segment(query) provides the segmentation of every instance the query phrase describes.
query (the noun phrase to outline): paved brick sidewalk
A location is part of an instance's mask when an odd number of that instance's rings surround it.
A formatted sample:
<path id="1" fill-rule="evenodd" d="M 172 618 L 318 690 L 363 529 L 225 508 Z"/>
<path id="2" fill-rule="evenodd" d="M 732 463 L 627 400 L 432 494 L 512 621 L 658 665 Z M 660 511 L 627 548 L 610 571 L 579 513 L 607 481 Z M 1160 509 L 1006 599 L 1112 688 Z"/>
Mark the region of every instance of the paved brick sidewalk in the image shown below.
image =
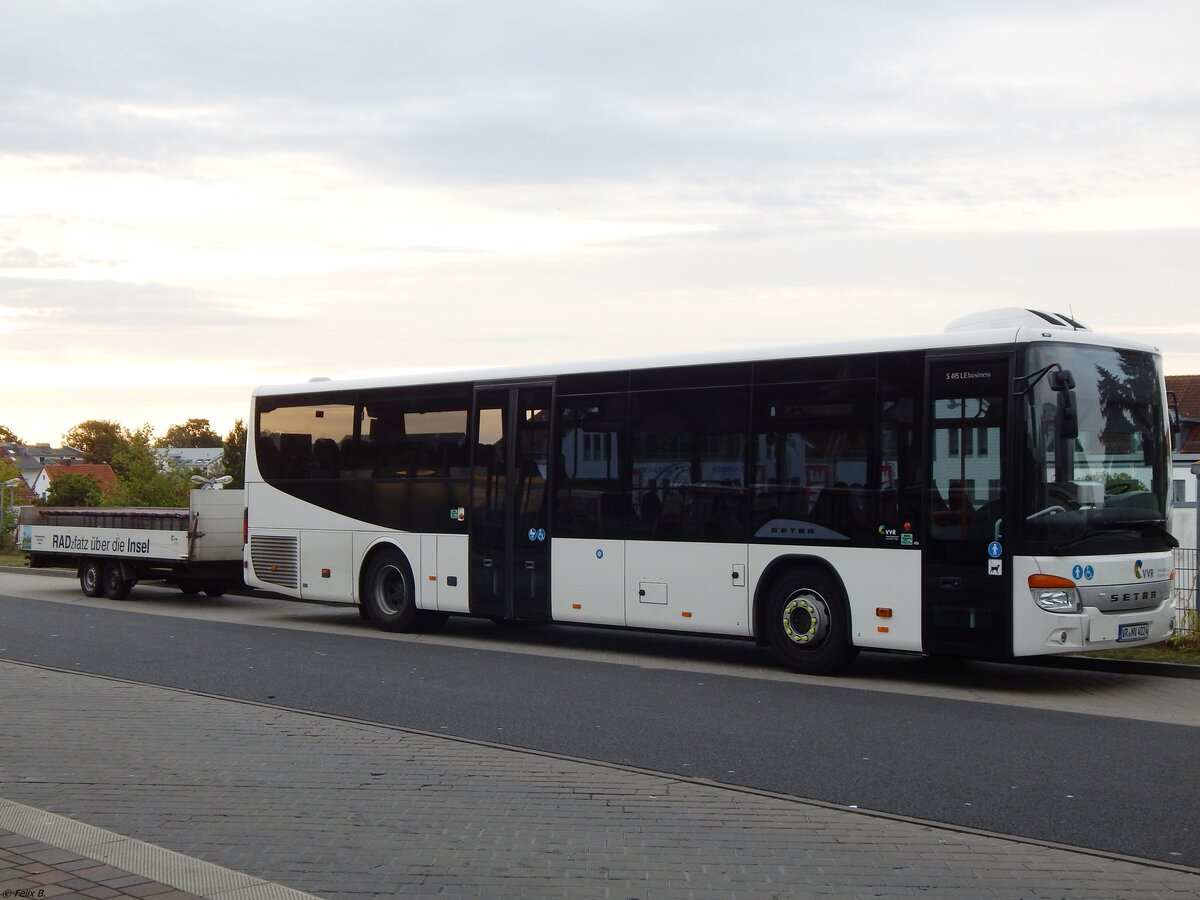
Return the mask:
<path id="1" fill-rule="evenodd" d="M 57 813 L 270 882 L 331 898 L 405 896 L 478 897 L 772 898 L 823 895 L 889 897 L 1194 897 L 1200 893 L 1200 876 L 1188 872 L 984 835 L 965 833 L 653 774 L 110 680 L 0 661 L 0 706 L 5 720 L 0 749 L 0 797 Z"/>
<path id="2" fill-rule="evenodd" d="M 183 900 L 194 895 L 23 835 L 0 829 L 0 898 L 64 898 L 79 897 L 100 899 L 129 897 L 144 898 L 153 897 L 159 900 Z"/>

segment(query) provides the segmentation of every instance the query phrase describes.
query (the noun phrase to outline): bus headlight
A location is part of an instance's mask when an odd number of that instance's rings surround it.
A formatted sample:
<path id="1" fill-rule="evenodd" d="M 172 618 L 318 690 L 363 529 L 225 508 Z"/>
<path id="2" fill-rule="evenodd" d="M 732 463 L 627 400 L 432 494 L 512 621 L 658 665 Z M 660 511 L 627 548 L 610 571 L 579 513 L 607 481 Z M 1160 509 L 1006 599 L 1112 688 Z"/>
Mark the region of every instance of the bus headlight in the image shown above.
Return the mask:
<path id="1" fill-rule="evenodd" d="M 1078 613 L 1082 611 L 1082 604 L 1075 582 L 1058 576 L 1040 575 L 1030 576 L 1028 580 L 1032 598 L 1039 608 L 1054 613 Z"/>

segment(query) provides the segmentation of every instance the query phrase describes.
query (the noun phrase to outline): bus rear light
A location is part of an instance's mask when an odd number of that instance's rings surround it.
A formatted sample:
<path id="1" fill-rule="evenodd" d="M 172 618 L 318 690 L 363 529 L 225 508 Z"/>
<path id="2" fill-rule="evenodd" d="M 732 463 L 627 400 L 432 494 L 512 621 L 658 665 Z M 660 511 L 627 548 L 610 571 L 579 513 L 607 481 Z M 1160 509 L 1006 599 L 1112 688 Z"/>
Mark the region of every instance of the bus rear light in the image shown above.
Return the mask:
<path id="1" fill-rule="evenodd" d="M 1055 613 L 1079 613 L 1082 609 L 1081 600 L 1074 581 L 1057 576 L 1037 574 L 1028 577 L 1028 583 L 1034 602 L 1043 610 Z"/>

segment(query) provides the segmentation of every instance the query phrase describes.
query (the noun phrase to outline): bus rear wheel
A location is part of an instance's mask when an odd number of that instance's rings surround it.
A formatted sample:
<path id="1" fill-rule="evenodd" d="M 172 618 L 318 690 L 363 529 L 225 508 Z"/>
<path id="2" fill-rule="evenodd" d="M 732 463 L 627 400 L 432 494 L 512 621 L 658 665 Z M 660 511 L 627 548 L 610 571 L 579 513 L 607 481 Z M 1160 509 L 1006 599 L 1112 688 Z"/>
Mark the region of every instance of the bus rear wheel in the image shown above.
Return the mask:
<path id="1" fill-rule="evenodd" d="M 81 589 L 84 595 L 90 598 L 96 598 L 102 596 L 104 592 L 103 578 L 103 567 L 100 561 L 92 559 L 82 563 L 79 572 L 79 577 Z"/>
<path id="2" fill-rule="evenodd" d="M 133 579 L 125 578 L 119 563 L 109 562 L 104 565 L 102 576 L 103 592 L 104 596 L 113 600 L 123 600 L 128 597 L 135 583 Z"/>
<path id="3" fill-rule="evenodd" d="M 765 613 L 765 629 L 769 642 L 784 665 L 800 674 L 825 675 L 841 671 L 853 661 L 859 651 L 850 643 L 850 625 L 848 607 L 840 585 L 831 575 L 818 569 L 806 568 L 788 571 L 771 586 Z"/>
<path id="4" fill-rule="evenodd" d="M 411 569 L 402 553 L 394 550 L 384 550 L 374 556 L 363 577 L 363 605 L 371 621 L 382 630 L 394 632 L 410 630 L 417 616 L 413 579 Z"/>

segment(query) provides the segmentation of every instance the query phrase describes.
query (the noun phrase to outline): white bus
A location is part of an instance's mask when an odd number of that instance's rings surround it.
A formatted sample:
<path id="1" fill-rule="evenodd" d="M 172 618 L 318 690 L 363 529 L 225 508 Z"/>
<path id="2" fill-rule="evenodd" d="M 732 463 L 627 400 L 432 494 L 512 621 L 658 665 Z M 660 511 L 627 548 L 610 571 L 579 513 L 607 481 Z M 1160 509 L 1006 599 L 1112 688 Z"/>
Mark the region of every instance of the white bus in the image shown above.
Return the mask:
<path id="1" fill-rule="evenodd" d="M 999 658 L 1099 649 L 1164 640 L 1173 631 L 1173 537 L 1167 532 L 1171 439 L 1160 357 L 1155 347 L 1096 335 L 1062 315 L 1012 309 L 961 318 L 941 335 L 692 357 L 259 387 L 255 392 L 247 456 L 246 583 L 297 598 L 353 604 L 381 629 L 432 629 L 452 614 L 678 631 L 750 639 L 769 646 L 796 672 L 829 673 L 843 668 L 863 649 Z"/>

